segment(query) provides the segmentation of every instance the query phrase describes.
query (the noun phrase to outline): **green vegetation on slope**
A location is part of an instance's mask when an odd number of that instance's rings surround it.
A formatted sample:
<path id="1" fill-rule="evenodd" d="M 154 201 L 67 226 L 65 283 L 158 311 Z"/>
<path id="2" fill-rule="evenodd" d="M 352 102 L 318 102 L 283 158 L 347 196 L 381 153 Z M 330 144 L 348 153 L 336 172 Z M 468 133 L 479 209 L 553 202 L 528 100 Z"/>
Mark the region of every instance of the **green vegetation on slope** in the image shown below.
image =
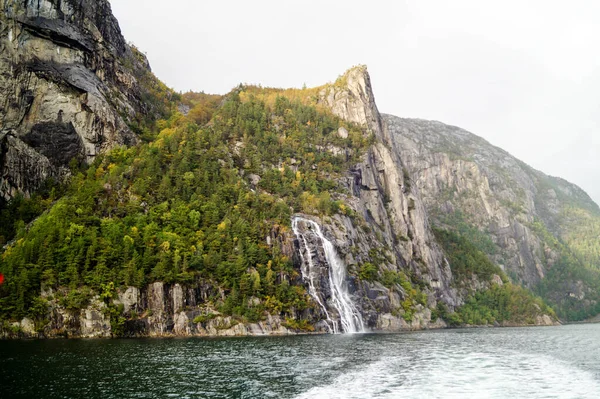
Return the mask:
<path id="1" fill-rule="evenodd" d="M 28 198 L 22 195 L 18 195 L 8 202 L 0 199 L 0 246 L 4 246 L 8 242 L 19 232 L 23 233 L 27 224 L 31 222 L 45 210 L 49 208 L 55 200 L 64 194 L 64 186 L 56 183 L 53 179 L 48 179 L 42 188 Z"/>
<path id="2" fill-rule="evenodd" d="M 235 90 L 217 108 L 215 99 L 194 99 L 210 117 L 196 111 L 189 118 L 177 113 L 155 124 L 160 133 L 148 132 L 151 142 L 130 148 L 120 148 L 98 158 L 87 170 L 73 176 L 64 197 L 32 224 L 29 230 L 19 229 L 16 241 L 5 250 L 0 260 L 0 271 L 7 277 L 0 289 L 0 319 L 17 319 L 27 315 L 35 317 L 45 309 L 39 298 L 40 287 L 69 287 L 61 301 L 70 308 L 84 307 L 93 293 L 102 292 L 105 287 L 131 285 L 141 287 L 153 281 L 189 283 L 193 281 L 206 282 L 226 293 L 226 299 L 212 298 L 221 312 L 254 320 L 260 319 L 265 311 L 286 316 L 310 306 L 304 288 L 294 284 L 298 277 L 289 258 L 283 255 L 277 245 L 268 246 L 265 237 L 288 230 L 291 213 L 300 211 L 321 214 L 346 211 L 327 191 L 336 188 L 333 178 L 357 161 L 369 142 L 359 130 L 313 107 L 278 96 L 271 106 L 252 95 L 241 96 Z M 350 129 L 349 139 L 340 138 L 335 132 L 341 124 Z M 260 299 L 260 305 L 249 305 L 251 296 Z M 262 177 L 255 188 L 252 173 Z M 350 150 L 340 153 L 331 150 L 333 146 Z M 197 124 L 208 119 L 209 123 L 203 126 Z"/>
<path id="3" fill-rule="evenodd" d="M 600 269 L 600 217 L 597 212 L 592 211 L 572 206 L 566 206 L 563 210 L 560 216 L 561 230 L 563 231 L 562 236 L 565 242 L 583 263 L 589 267 L 596 269 Z"/>
<path id="4" fill-rule="evenodd" d="M 454 314 L 446 314 L 446 320 L 452 325 L 457 326 L 465 324 L 472 325 L 484 325 L 497 323 L 507 325 L 513 325 L 536 324 L 539 316 L 547 315 L 554 319 L 554 311 L 544 303 L 541 298 L 533 297 L 528 290 L 510 283 L 506 283 L 502 285 L 492 284 L 490 288 L 476 293 L 468 297 L 464 305 L 458 308 Z"/>
<path id="5" fill-rule="evenodd" d="M 539 316 L 548 315 L 555 318 L 554 311 L 545 304 L 542 299 L 533 296 L 531 292 L 521 287 L 511 284 L 503 271 L 488 258 L 486 254 L 479 249 L 464 236 L 456 232 L 438 229 L 434 229 L 435 236 L 444 249 L 452 271 L 455 284 L 470 291 L 464 305 L 458 308 L 455 313 L 448 313 L 443 306 L 437 308 L 436 315 L 445 319 L 451 325 L 484 325 L 497 323 L 504 324 L 535 324 Z M 474 275 L 481 282 L 487 283 L 488 288 L 475 292 L 469 285 Z M 492 281 L 493 275 L 498 275 L 502 281 L 502 285 Z"/>
<path id="6" fill-rule="evenodd" d="M 560 318 L 573 321 L 583 320 L 600 312 L 600 274 L 598 270 L 587 267 L 577 255 L 567 245 L 550 233 L 544 224 L 540 220 L 535 220 L 530 227 L 542 240 L 546 245 L 559 255 L 557 260 L 545 260 L 549 267 L 546 275 L 536 288 L 537 292 L 551 304 Z"/>
<path id="7" fill-rule="evenodd" d="M 561 215 L 561 229 L 567 232 L 564 238 L 558 238 L 548 230 L 545 223 L 537 219 L 528 226 L 545 245 L 559 255 L 559 260 L 546 259 L 546 254 L 541 252 L 542 260 L 547 266 L 547 272 L 540 284 L 533 290 L 551 305 L 561 319 L 573 321 L 583 320 L 600 312 L 600 274 L 594 265 L 597 261 L 598 239 L 594 234 L 598 226 L 594 211 L 571 206 L 566 208 Z M 459 211 L 449 214 L 436 215 L 443 226 L 452 227 L 453 231 L 434 229 L 435 236 L 446 252 L 456 282 L 462 284 L 470 279 L 471 274 L 476 274 L 479 280 L 488 281 L 493 274 L 504 275 L 488 257 L 498 253 L 498 248 L 487 235 L 469 224 L 463 214 Z"/>
<path id="8" fill-rule="evenodd" d="M 583 190 L 559 178 L 542 175 L 538 177 L 536 184 L 539 192 L 543 194 L 538 201 L 539 209 L 545 209 L 546 201 L 559 204 L 559 214 L 547 210 L 529 226 L 555 254 L 546 260 L 547 272 L 543 280 L 536 289 L 554 308 L 562 319 L 576 321 L 585 319 L 600 313 L 600 209 Z"/>
<path id="9" fill-rule="evenodd" d="M 443 230 L 434 228 L 434 233 L 438 241 L 442 246 L 447 256 L 453 275 L 455 283 L 460 284 L 468 283 L 471 279 L 472 275 L 476 276 L 478 280 L 485 282 L 491 281 L 494 275 L 500 276 L 507 280 L 503 272 L 498 266 L 491 262 L 485 253 L 483 252 L 467 238 L 460 234 L 449 230 Z"/>

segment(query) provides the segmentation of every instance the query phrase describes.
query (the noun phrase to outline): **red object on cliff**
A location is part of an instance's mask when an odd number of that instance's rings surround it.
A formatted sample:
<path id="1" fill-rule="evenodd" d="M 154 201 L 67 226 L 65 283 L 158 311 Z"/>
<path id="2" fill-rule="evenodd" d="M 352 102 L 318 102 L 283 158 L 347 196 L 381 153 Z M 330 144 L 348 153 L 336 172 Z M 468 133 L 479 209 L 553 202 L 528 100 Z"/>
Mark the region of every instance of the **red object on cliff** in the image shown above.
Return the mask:
<path id="1" fill-rule="evenodd" d="M 0 274 L 0 284 L 1 286 L 4 282 L 4 276 L 1 272 Z"/>

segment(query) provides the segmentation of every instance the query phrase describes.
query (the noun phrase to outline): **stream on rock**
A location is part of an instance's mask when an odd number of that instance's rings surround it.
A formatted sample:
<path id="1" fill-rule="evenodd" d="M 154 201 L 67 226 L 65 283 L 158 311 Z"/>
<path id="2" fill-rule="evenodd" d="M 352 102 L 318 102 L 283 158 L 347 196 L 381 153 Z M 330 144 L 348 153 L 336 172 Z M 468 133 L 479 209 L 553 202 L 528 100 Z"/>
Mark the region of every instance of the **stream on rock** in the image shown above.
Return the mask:
<path id="1" fill-rule="evenodd" d="M 296 215 L 292 220 L 292 228 L 300 244 L 300 255 L 302 262 L 302 271 L 303 279 L 307 282 L 309 293 L 321 308 L 325 316 L 330 333 L 355 333 L 366 332 L 361 314 L 353 302 L 348 289 L 346 266 L 338 254 L 332 242 L 326 238 L 317 222 Z M 319 246 L 322 247 L 325 257 L 327 273 L 326 279 L 319 263 Z M 305 229 L 301 231 L 300 224 L 304 224 Z M 308 239 L 312 235 L 313 240 Z"/>

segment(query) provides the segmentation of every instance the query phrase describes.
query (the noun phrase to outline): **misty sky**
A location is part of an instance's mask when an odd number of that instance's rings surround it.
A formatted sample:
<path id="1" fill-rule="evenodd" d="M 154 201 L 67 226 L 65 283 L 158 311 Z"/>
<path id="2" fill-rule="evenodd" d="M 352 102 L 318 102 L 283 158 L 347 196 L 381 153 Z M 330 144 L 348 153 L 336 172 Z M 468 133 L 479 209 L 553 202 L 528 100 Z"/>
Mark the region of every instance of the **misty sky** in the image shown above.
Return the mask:
<path id="1" fill-rule="evenodd" d="M 398 1 L 258 0 L 254 1 L 138 0 L 109 0 L 125 37 L 147 54 L 155 74 L 168 85 L 179 91 L 190 90 L 224 94 L 239 83 L 254 83 L 276 87 L 316 86 L 333 80 L 352 65 L 368 64 L 379 111 L 399 116 L 432 119 L 464 128 L 484 138 L 545 173 L 562 177 L 579 185 L 600 204 L 600 22 L 600 1 L 547 1 L 415 0 Z"/>

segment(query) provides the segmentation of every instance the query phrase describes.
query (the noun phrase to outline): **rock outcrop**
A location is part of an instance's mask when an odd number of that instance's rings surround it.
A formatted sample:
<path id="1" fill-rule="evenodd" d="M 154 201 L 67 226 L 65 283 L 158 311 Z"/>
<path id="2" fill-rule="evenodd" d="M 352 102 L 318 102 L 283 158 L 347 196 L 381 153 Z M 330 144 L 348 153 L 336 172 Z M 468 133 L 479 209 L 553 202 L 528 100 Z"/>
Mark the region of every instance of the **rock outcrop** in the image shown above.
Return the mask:
<path id="1" fill-rule="evenodd" d="M 564 271 L 568 267 L 596 267 L 592 263 L 585 266 L 577 259 L 584 259 L 585 253 L 577 253 L 577 240 L 587 240 L 589 248 L 597 248 L 597 237 L 582 230 L 600 221 L 600 210 L 585 192 L 578 187 L 561 179 L 548 176 L 526 165 L 503 150 L 493 146 L 481 138 L 459 128 L 432 121 L 400 118 L 384 114 L 384 119 L 412 181 L 419 191 L 433 223 L 440 227 L 457 227 L 461 225 L 490 239 L 493 245 L 484 251 L 515 281 L 529 288 L 535 288 L 544 282 L 549 272 L 562 273 L 560 285 L 546 290 L 546 298 L 559 305 L 565 298 L 580 302 L 582 308 L 594 308 L 598 293 L 570 271 Z M 565 254 L 571 257 L 574 265 L 566 265 Z M 580 234 L 574 240 L 573 233 L 579 230 Z"/>
<path id="2" fill-rule="evenodd" d="M 500 249 L 492 259 L 519 282 L 532 288 L 544 277 L 545 263 L 555 261 L 559 254 L 547 245 L 530 226 L 538 216 L 556 215 L 556 206 L 534 190 L 546 176 L 529 168 L 503 151 L 490 146 L 482 140 L 460 131 L 451 137 L 437 138 L 462 151 L 475 147 L 486 150 L 474 157 L 487 164 L 482 172 L 474 162 L 444 151 L 430 153 L 423 150 L 425 140 L 417 130 L 411 137 L 417 144 L 402 136 L 397 117 L 379 115 L 366 68 L 356 66 L 334 84 L 325 86 L 319 93 L 319 102 L 341 118 L 365 127 L 374 137 L 374 142 L 361 162 L 352 169 L 345 183 L 346 192 L 352 194 L 343 196 L 344 200 L 361 219 L 338 215 L 321 221 L 323 231 L 335 245 L 352 275 L 359 274 L 361 266 L 368 262 L 376 264 L 378 277 L 400 274 L 409 275 L 413 283 L 417 282 L 427 296 L 427 303 L 413 304 L 412 311 L 405 304 L 411 300 L 407 285 L 397 283 L 385 286 L 379 282 L 386 278 L 360 279 L 350 277 L 350 289 L 368 327 L 373 330 L 398 331 L 396 330 L 440 327 L 440 322 L 431 321 L 431 311 L 440 302 L 451 309 L 462 304 L 469 294 L 503 282 L 497 274 L 490 282 L 478 281 L 474 275 L 472 281 L 458 282 L 453 279 L 449 264 L 432 231 L 432 223 L 441 227 L 440 213 L 462 212 L 473 217 L 482 234 L 490 233 Z M 522 195 L 526 210 L 538 207 L 539 211 L 515 217 L 510 208 Z M 445 200 L 449 190 L 458 198 L 466 198 L 465 206 Z M 572 185 L 562 189 L 591 202 L 587 196 Z M 328 301 L 327 284 L 323 282 L 322 303 Z M 549 315 L 541 315 L 536 324 L 547 324 Z M 317 256 L 318 262 L 326 272 L 326 260 Z M 511 185 L 501 179 L 510 174 Z M 490 176 L 489 170 L 501 170 Z M 317 255 L 323 251 L 315 249 Z"/>
<path id="3" fill-rule="evenodd" d="M 494 260 L 508 272 L 514 273 L 521 281 L 530 286 L 540 281 L 544 276 L 544 267 L 542 263 L 543 244 L 528 227 L 536 218 L 535 207 L 536 185 L 521 163 L 502 150 L 493 147 L 484 141 L 463 131 L 435 122 L 402 119 L 391 116 L 385 116 L 415 185 L 419 188 L 423 199 L 435 219 L 458 211 L 465 214 L 471 223 L 487 233 L 501 249 Z M 520 218 L 515 217 L 515 208 L 521 208 Z"/>
<path id="4" fill-rule="evenodd" d="M 109 338 L 118 330 L 118 335 L 129 337 L 210 336 L 283 335 L 296 334 L 300 331 L 286 327 L 285 321 L 278 316 L 269 316 L 264 320 L 254 323 L 242 323 L 232 317 L 221 315 L 211 304 L 208 298 L 218 294 L 209 284 L 185 287 L 179 284 L 166 284 L 162 282 L 154 282 L 142 290 L 135 287 L 129 287 L 117 292 L 115 298 L 109 301 L 111 307 L 118 310 L 120 317 L 111 312 L 108 305 L 97 296 L 93 297 L 85 308 L 80 310 L 69 309 L 62 305 L 58 299 L 59 293 L 50 291 L 44 293 L 43 297 L 47 302 L 49 312 L 47 318 L 36 321 L 26 318 L 9 326 L 0 326 L 0 338 Z"/>
<path id="5" fill-rule="evenodd" d="M 368 73 L 365 67 L 360 66 L 350 70 L 333 85 L 328 86 L 320 92 L 321 103 L 329 107 L 333 113 L 346 120 L 366 127 L 369 132 L 374 135 L 374 142 L 361 163 L 355 166 L 347 180 L 348 191 L 354 195 L 344 198 L 368 224 L 369 233 L 362 232 L 349 220 L 336 220 L 336 227 L 331 226 L 331 234 L 336 237 L 341 253 L 345 253 L 350 265 L 368 261 L 370 248 L 380 248 L 383 252 L 382 270 L 410 272 L 427 285 L 428 293 L 452 307 L 460 304 L 460 299 L 451 285 L 451 273 L 442 251 L 436 242 L 429 225 L 428 218 L 417 187 L 410 184 L 400 152 L 377 108 Z M 368 292 L 373 287 L 364 287 L 363 291 Z M 359 247 L 360 251 L 350 250 Z"/>
<path id="6" fill-rule="evenodd" d="M 108 0 L 5 0 L 0 18 L 0 198 L 8 200 L 18 193 L 29 194 L 38 188 L 50 177 L 59 180 L 67 174 L 70 160 L 90 162 L 99 152 L 121 145 L 129 145 L 137 142 L 137 137 L 129 127 L 140 119 L 157 112 L 143 100 L 147 90 L 138 82 L 151 74 L 147 61 L 141 53 L 127 44 L 113 15 Z"/>

